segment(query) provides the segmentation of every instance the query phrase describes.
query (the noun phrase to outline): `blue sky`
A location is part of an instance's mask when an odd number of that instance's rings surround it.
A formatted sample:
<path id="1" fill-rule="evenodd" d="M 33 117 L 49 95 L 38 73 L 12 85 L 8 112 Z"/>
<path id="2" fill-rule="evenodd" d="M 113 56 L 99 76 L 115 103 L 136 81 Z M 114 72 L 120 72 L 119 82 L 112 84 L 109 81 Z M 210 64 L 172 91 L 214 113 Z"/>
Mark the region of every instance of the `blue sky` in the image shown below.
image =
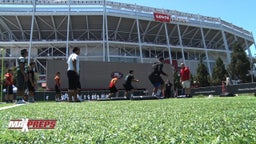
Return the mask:
<path id="1" fill-rule="evenodd" d="M 206 16 L 221 18 L 223 20 L 245 29 L 253 33 L 254 39 L 255 41 L 256 35 L 256 16 L 255 12 L 256 0 L 243 0 L 245 1 L 239 0 L 131 0 L 127 1 L 121 0 L 111 0 L 118 2 L 135 4 L 140 5 L 153 7 L 157 8 L 161 8 L 180 11 L 194 14 L 198 14 Z M 256 56 L 256 52 L 255 47 L 253 44 L 251 47 L 253 56 Z"/>

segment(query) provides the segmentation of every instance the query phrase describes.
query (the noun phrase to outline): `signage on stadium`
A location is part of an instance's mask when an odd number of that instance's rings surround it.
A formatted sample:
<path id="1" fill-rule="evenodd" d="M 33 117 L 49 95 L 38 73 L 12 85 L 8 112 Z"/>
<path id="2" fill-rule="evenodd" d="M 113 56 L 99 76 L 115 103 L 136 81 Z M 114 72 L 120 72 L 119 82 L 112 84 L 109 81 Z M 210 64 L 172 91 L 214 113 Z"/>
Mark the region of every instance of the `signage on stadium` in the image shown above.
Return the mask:
<path id="1" fill-rule="evenodd" d="M 172 15 L 171 18 L 172 21 L 177 22 L 188 23 L 189 22 L 188 18 L 184 17 L 176 16 Z"/>
<path id="2" fill-rule="evenodd" d="M 173 15 L 171 16 L 167 14 L 165 14 L 154 12 L 154 17 L 155 21 L 165 22 L 169 23 L 171 21 L 176 22 L 180 22 L 185 23 L 189 22 L 188 18 L 186 17 L 179 16 Z"/>
<path id="3" fill-rule="evenodd" d="M 168 22 L 172 21 L 171 20 L 171 19 L 170 15 L 159 13 L 154 12 L 154 17 L 155 21 Z"/>

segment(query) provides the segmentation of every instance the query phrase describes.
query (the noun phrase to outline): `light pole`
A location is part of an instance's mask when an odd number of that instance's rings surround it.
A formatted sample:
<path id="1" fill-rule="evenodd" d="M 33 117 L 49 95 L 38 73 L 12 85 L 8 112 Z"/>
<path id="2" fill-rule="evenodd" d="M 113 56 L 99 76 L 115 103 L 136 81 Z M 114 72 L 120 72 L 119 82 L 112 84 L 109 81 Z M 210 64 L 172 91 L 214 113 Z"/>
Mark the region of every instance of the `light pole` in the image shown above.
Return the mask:
<path id="1" fill-rule="evenodd" d="M 0 49 L 1 53 L 1 88 L 0 101 L 2 101 L 3 95 L 3 87 L 4 73 L 4 59 L 5 49 L 2 48 Z"/>

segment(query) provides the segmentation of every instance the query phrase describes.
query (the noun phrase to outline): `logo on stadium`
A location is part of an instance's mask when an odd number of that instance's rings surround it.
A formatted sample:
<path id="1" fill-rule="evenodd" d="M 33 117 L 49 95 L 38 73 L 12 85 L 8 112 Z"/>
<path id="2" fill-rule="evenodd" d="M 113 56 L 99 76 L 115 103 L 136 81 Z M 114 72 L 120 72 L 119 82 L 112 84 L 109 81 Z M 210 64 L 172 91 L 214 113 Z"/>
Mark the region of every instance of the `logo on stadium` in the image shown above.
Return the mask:
<path id="1" fill-rule="evenodd" d="M 54 129 L 56 125 L 56 120 L 36 120 L 24 119 L 20 119 L 18 120 L 10 120 L 9 124 L 8 129 L 21 129 L 23 133 L 24 132 L 28 132 L 29 130 L 36 129 Z"/>
<path id="2" fill-rule="evenodd" d="M 123 76 L 124 75 L 120 72 L 112 72 L 111 74 L 111 78 L 118 77 L 116 78 L 121 79 Z"/>

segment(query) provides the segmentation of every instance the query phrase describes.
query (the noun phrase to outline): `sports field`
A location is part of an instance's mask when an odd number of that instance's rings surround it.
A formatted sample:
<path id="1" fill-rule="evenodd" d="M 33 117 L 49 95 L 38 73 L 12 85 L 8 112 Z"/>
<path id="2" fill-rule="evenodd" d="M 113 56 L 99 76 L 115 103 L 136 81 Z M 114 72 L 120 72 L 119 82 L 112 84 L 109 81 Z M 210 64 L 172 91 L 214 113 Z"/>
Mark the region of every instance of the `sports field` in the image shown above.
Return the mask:
<path id="1" fill-rule="evenodd" d="M 49 143 L 71 144 L 80 143 L 113 143 L 118 144 L 125 143 L 129 144 L 134 143 L 186 143 L 214 143 L 235 143 L 239 144 L 244 143 L 256 143 L 256 97 L 248 95 L 233 97 L 215 97 L 211 98 L 205 97 L 198 97 L 186 99 L 182 98 L 155 100 L 133 101 L 88 101 L 79 103 L 55 102 L 38 102 L 7 109 L 0 110 L 0 121 L 1 125 L 0 138 L 0 143 L 40 143 L 44 144 Z M 30 130 L 27 132 L 22 132 L 21 129 L 8 129 L 9 121 L 15 119 L 21 119 L 24 118 L 38 120 L 43 119 L 58 120 L 54 129 L 46 129 Z M 0 107 L 9 106 L 11 105 L 2 103 Z"/>

